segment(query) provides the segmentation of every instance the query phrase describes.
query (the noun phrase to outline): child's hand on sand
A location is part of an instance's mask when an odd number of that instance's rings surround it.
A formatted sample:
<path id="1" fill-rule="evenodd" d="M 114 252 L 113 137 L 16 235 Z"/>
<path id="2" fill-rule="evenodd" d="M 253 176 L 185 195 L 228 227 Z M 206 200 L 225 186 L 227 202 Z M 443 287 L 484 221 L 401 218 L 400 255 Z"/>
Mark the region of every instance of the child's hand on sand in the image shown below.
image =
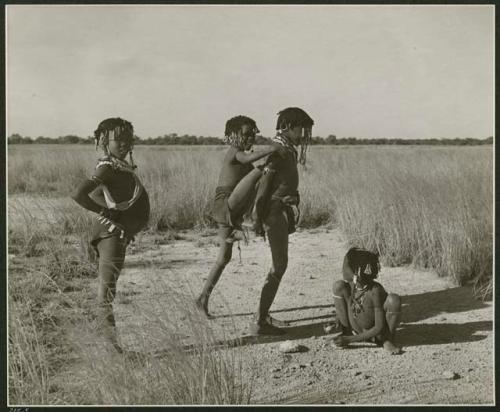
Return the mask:
<path id="1" fill-rule="evenodd" d="M 333 338 L 334 344 L 338 347 L 344 347 L 348 346 L 349 343 L 347 338 L 341 332 L 340 334 L 336 336 Z"/>

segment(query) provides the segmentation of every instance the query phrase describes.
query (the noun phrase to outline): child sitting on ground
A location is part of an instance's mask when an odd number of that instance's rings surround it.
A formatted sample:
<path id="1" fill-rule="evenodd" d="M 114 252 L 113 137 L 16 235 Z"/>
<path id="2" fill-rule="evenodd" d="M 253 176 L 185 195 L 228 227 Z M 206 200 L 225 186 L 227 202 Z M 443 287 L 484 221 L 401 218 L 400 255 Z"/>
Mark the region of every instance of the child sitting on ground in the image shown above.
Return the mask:
<path id="1" fill-rule="evenodd" d="M 92 231 L 91 244 L 99 257 L 98 268 L 99 276 L 98 299 L 98 320 L 100 328 L 105 336 L 113 345 L 118 352 L 123 351 L 117 342 L 114 317 L 112 304 L 116 293 L 116 284 L 124 262 L 126 247 L 138 232 L 145 227 L 148 221 L 150 210 L 148 194 L 134 172 L 135 166 L 132 159 L 133 137 L 133 127 L 131 123 L 120 118 L 109 118 L 100 123 L 94 133 L 96 141 L 96 148 L 100 147 L 104 152 L 105 156 L 99 159 L 92 177 L 82 182 L 72 197 L 76 202 L 86 209 L 98 214 L 93 224 Z M 89 196 L 96 188 L 101 188 L 106 207 L 102 206 Z M 130 164 L 125 160 L 126 154 L 130 154 Z"/>
<path id="2" fill-rule="evenodd" d="M 342 332 L 334 338 L 335 344 L 340 347 L 344 347 L 354 342 L 369 341 L 383 347 L 392 354 L 401 354 L 401 349 L 394 344 L 396 329 L 400 321 L 401 309 L 401 300 L 399 295 L 392 293 L 388 294 L 380 283 L 375 281 L 380 270 L 379 255 L 372 252 L 354 247 L 347 252 L 343 264 L 343 280 L 334 281 L 333 289 L 334 303 L 336 311 L 337 320 L 340 324 Z"/>
<path id="3" fill-rule="evenodd" d="M 209 298 L 225 267 L 231 259 L 234 241 L 245 239 L 242 225 L 245 214 L 250 212 L 256 192 L 255 186 L 262 173 L 262 168 L 254 168 L 252 163 L 274 152 L 283 153 L 283 148 L 277 144 L 258 152 L 248 152 L 255 142 L 256 135 L 259 131 L 254 120 L 248 117 L 240 115 L 227 120 L 225 131 L 226 143 L 230 145 L 224 158 L 216 190 L 212 216 L 218 225 L 219 251 L 216 261 L 211 270 L 201 293 L 196 302 L 197 307 L 209 318 L 208 305 Z"/>

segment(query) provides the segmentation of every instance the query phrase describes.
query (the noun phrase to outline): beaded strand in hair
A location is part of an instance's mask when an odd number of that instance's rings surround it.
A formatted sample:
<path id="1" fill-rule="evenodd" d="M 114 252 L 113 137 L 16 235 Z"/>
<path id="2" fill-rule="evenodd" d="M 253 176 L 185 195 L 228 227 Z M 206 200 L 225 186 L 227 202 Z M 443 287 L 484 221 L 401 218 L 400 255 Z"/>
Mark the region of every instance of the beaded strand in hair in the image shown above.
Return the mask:
<path id="1" fill-rule="evenodd" d="M 133 169 L 136 169 L 137 167 L 134 162 L 133 160 L 132 151 L 132 149 L 129 153 L 130 162 Z"/>
<path id="2" fill-rule="evenodd" d="M 277 130 L 284 130 L 293 128 L 297 126 L 300 126 L 304 128 L 311 128 L 314 124 L 314 120 L 303 110 L 297 107 L 289 107 L 279 112 L 276 127 Z M 305 166 L 307 150 L 311 142 L 311 135 L 308 134 L 301 139 L 300 148 L 300 152 L 298 160 L 301 165 Z"/>
<path id="3" fill-rule="evenodd" d="M 299 163 L 304 166 L 306 165 L 306 156 L 309 144 L 310 144 L 310 136 L 305 136 L 301 141 L 301 146 L 299 158 Z"/>

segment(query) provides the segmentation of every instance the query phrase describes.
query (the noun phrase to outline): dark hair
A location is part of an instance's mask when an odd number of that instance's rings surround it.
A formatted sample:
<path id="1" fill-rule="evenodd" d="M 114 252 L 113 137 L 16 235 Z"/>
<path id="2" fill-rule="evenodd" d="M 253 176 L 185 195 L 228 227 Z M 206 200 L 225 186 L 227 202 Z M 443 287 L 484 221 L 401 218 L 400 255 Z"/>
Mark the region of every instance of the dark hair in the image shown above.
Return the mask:
<path id="1" fill-rule="evenodd" d="M 280 131 L 285 129 L 297 127 L 311 128 L 314 123 L 313 119 L 302 109 L 295 107 L 289 107 L 279 112 L 276 126 L 276 130 Z M 312 137 L 310 134 L 300 141 L 300 154 L 298 157 L 298 161 L 300 164 L 305 166 L 306 162 L 306 157 L 308 146 L 310 145 Z"/>
<path id="2" fill-rule="evenodd" d="M 245 125 L 249 125 L 250 127 L 258 130 L 256 123 L 253 119 L 243 115 L 239 115 L 230 119 L 226 122 L 225 131 L 225 136 L 228 137 L 233 133 L 238 133 L 241 128 Z"/>
<path id="3" fill-rule="evenodd" d="M 238 133 L 244 125 L 248 125 L 252 129 L 253 133 L 258 133 L 260 129 L 258 129 L 255 121 L 247 116 L 240 115 L 234 117 L 230 119 L 226 122 L 225 133 L 225 143 L 229 144 L 240 149 L 244 148 L 248 139 L 248 136 L 243 136 Z"/>
<path id="4" fill-rule="evenodd" d="M 109 118 L 100 122 L 97 128 L 94 132 L 94 136 L 96 140 L 96 145 L 99 145 L 101 142 L 106 145 L 108 144 L 109 134 L 110 131 L 114 131 L 114 140 L 127 139 L 133 141 L 133 127 L 131 123 L 123 119 L 119 118 Z"/>
<path id="5" fill-rule="evenodd" d="M 312 127 L 314 123 L 313 119 L 303 110 L 297 107 L 289 107 L 279 112 L 276 126 L 276 130 L 280 130 L 285 129 L 288 127 L 292 128 L 297 126 L 306 127 Z"/>
<path id="6" fill-rule="evenodd" d="M 110 156 L 108 148 L 109 140 L 111 132 L 113 132 L 113 140 L 127 140 L 130 144 L 129 156 L 131 165 L 135 169 L 136 167 L 133 160 L 132 153 L 133 141 L 134 139 L 133 126 L 130 122 L 120 118 L 109 118 L 100 122 L 97 128 L 94 132 L 94 137 L 96 141 L 96 151 L 99 146 L 102 147 L 106 156 Z"/>
<path id="7" fill-rule="evenodd" d="M 355 274 L 359 273 L 362 277 L 363 281 L 367 282 L 372 281 L 377 277 L 380 270 L 379 255 L 376 253 L 363 249 L 355 247 L 351 247 L 345 256 L 344 261 L 344 266 L 343 270 L 345 271 L 346 264 L 351 270 Z"/>

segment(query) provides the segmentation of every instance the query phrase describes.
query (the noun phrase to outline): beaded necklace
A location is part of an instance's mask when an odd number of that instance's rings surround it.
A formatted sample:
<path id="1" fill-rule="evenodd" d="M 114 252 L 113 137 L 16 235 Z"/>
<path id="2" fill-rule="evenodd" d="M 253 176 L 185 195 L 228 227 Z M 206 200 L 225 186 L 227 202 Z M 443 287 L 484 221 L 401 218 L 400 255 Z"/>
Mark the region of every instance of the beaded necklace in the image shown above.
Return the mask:
<path id="1" fill-rule="evenodd" d="M 119 159 L 113 156 L 106 156 L 106 157 L 99 159 L 97 164 L 96 169 L 105 165 L 111 166 L 115 170 L 131 173 L 135 182 L 134 192 L 131 199 L 116 203 L 106 185 L 102 185 L 103 192 L 107 206 L 111 209 L 122 210 L 120 211 L 126 210 L 132 206 L 137 201 L 144 189 L 142 184 L 134 171 L 136 167 L 135 165 L 131 165 L 124 160 Z"/>
<path id="2" fill-rule="evenodd" d="M 363 303 L 366 296 L 366 294 L 368 290 L 368 285 L 366 285 L 362 288 L 360 289 L 355 285 L 354 285 L 351 302 L 351 306 L 354 318 L 355 317 L 357 317 L 360 313 L 364 311 Z M 361 292 L 357 295 L 356 293 L 357 291 Z"/>
<path id="3" fill-rule="evenodd" d="M 298 153 L 295 147 L 294 146 L 286 136 L 280 133 L 278 133 L 274 138 L 273 136 L 272 141 L 283 146 L 290 151 L 293 155 L 296 162 L 297 162 L 298 157 Z"/>

